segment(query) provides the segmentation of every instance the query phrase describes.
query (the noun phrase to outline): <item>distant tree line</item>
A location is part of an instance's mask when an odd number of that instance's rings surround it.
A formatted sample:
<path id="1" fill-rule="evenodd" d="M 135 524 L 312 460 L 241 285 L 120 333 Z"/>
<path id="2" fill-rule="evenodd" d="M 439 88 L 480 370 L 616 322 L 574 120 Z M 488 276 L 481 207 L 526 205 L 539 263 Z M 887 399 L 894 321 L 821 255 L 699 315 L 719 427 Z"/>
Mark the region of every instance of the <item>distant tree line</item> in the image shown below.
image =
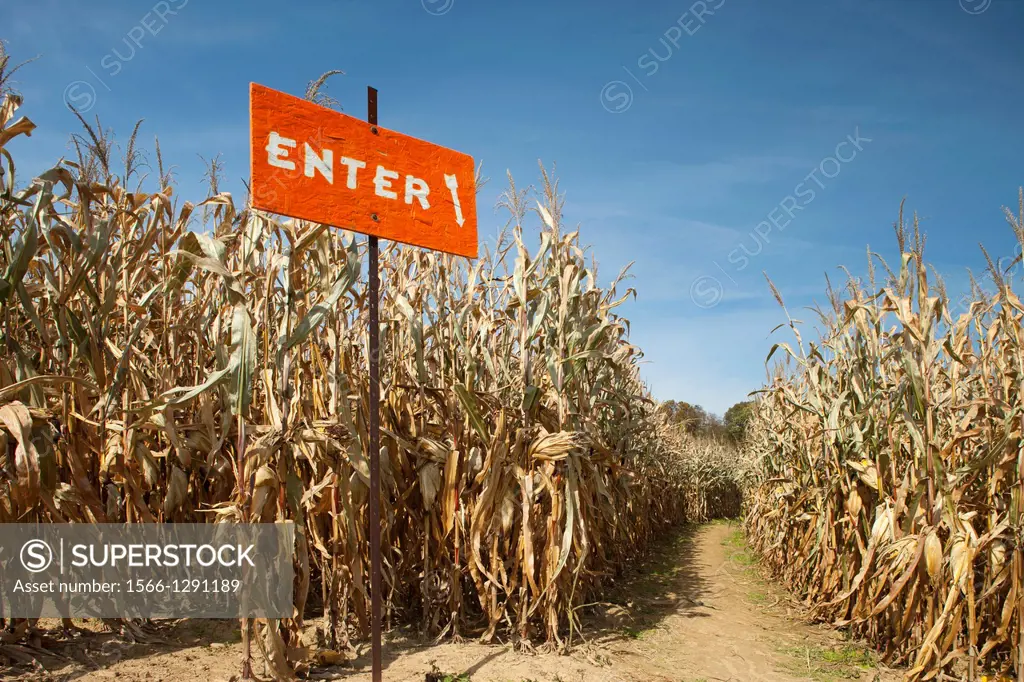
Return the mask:
<path id="1" fill-rule="evenodd" d="M 679 425 L 687 434 L 709 436 L 738 443 L 745 437 L 747 425 L 752 413 L 754 401 L 742 401 L 731 406 L 722 417 L 709 412 L 700 406 L 681 401 L 670 400 L 663 403 L 660 408 L 668 415 L 670 421 Z"/>

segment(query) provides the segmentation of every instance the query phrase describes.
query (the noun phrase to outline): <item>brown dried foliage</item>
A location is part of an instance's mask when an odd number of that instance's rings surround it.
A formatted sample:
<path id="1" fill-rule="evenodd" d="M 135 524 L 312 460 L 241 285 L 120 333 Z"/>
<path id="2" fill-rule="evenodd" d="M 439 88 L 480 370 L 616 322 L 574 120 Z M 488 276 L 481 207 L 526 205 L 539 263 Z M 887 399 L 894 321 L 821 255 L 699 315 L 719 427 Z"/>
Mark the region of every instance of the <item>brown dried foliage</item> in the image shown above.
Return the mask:
<path id="1" fill-rule="evenodd" d="M 983 674 L 1013 675 L 1024 680 L 1024 558 L 1022 554 L 1022 516 L 1024 500 L 1024 406 L 1021 391 L 1024 368 L 1023 303 L 1012 290 L 1010 272 L 1020 267 L 1019 257 L 1006 270 L 988 262 L 995 293 L 987 294 L 979 286 L 959 305 L 947 298 L 942 281 L 930 276 L 924 261 L 924 239 L 914 222 L 913 243 L 908 245 L 901 212 L 896 231 L 902 258 L 895 273 L 883 262 L 886 282 L 850 280 L 844 297 L 831 290 L 832 310 L 819 313 L 825 331 L 819 341 L 804 344 L 795 321 L 789 320 L 798 345 L 778 344 L 772 350 L 787 353 L 788 369 L 780 367 L 761 397 L 749 447 L 760 463 L 760 481 L 749 497 L 748 535 L 770 567 L 811 607 L 816 618 L 844 626 L 877 645 L 886 662 L 907 666 L 907 680 L 935 679 L 943 671 L 976 679 Z M 1020 243 L 1024 244 L 1024 189 L 1018 214 L 1006 213 Z"/>
<path id="2" fill-rule="evenodd" d="M 0 209 L 0 317 L 0 521 L 87 522 L 295 521 L 298 528 L 294 619 L 256 623 L 257 636 L 276 676 L 287 679 L 303 664 L 299 634 L 311 595 L 323 601 L 339 646 L 368 630 L 367 296 L 361 269 L 365 246 L 352 233 L 236 208 L 230 195 L 219 192 L 199 204 L 176 204 L 162 162 L 154 194 L 126 188 L 138 172 L 135 152 L 121 178 L 112 175 L 110 142 L 91 125 L 77 140 L 83 158 L 54 168 L 18 191 L 6 142 L 32 126 L 12 119 L 19 100 L 7 96 L 0 117 L 0 152 L 7 167 Z M 501 629 L 516 638 L 566 645 L 577 631 L 579 611 L 668 524 L 739 512 L 737 479 L 719 445 L 686 439 L 661 420 L 638 375 L 639 350 L 627 341 L 628 322 L 614 311 L 632 292 L 620 292 L 621 278 L 602 288 L 576 232 L 562 232 L 557 189 L 544 175 L 540 246 L 531 254 L 522 237 L 527 195 L 511 185 L 504 204 L 513 217 L 494 248 L 474 263 L 412 248 L 387 247 L 382 254 L 382 542 L 387 623 L 410 621 L 439 636 L 474 634 L 491 641 Z"/>

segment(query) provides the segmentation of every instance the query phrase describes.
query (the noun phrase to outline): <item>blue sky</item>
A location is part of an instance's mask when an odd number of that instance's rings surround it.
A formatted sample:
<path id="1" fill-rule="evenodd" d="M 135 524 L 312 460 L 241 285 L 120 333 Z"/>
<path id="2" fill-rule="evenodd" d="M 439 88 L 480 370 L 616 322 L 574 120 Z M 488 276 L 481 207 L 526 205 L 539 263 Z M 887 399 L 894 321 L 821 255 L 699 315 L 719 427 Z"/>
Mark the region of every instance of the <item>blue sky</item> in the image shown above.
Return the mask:
<path id="1" fill-rule="evenodd" d="M 760 273 L 771 275 L 792 311 L 823 299 L 824 273 L 841 282 L 840 263 L 863 273 L 866 244 L 893 257 L 892 224 L 903 196 L 929 236 L 929 256 L 953 292 L 966 286 L 966 267 L 981 271 L 980 241 L 995 255 L 1008 255 L 1014 243 L 1001 206 L 1016 206 L 1024 156 L 1022 68 L 1024 64 L 1024 2 L 1017 0 L 841 0 L 818 2 L 723 0 L 636 3 L 437 0 L 212 3 L 193 0 L 142 2 L 37 0 L 31 10 L 0 6 L 0 30 L 15 61 L 40 56 L 17 75 L 26 114 L 40 126 L 32 138 L 13 144 L 22 175 L 41 171 L 67 151 L 67 137 L 78 125 L 62 102 L 67 97 L 123 137 L 141 117 L 143 140 L 159 134 L 166 161 L 174 165 L 181 196 L 202 199 L 200 156 L 222 155 L 231 190 L 239 193 L 248 169 L 248 84 L 252 81 L 300 95 L 308 82 L 330 68 L 347 71 L 327 88 L 349 114 L 364 116 L 366 85 L 380 89 L 380 125 L 473 154 L 491 180 L 478 197 L 481 237 L 492 239 L 506 217 L 493 209 L 508 168 L 522 187 L 538 180 L 537 162 L 556 163 L 569 226 L 579 224 L 608 278 L 631 260 L 638 299 L 622 308 L 632 322 L 632 340 L 646 351 L 645 376 L 657 398 L 693 401 L 718 414 L 761 385 L 771 329 L 784 319 Z"/>

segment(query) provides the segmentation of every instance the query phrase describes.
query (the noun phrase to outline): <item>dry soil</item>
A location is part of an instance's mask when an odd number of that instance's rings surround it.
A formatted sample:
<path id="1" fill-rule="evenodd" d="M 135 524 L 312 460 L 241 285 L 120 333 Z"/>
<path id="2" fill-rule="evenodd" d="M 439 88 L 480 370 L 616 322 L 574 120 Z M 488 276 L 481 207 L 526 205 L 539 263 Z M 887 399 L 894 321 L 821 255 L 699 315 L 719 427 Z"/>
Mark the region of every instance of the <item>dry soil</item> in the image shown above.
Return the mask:
<path id="1" fill-rule="evenodd" d="M 775 682 L 853 680 L 888 682 L 901 676 L 877 666 L 872 653 L 828 630 L 801 622 L 798 606 L 760 576 L 735 524 L 715 523 L 681 528 L 657 547 L 649 558 L 611 588 L 602 603 L 589 608 L 584 617 L 586 642 L 575 645 L 568 654 L 540 651 L 529 653 L 509 644 L 485 645 L 473 642 L 439 644 L 394 632 L 385 643 L 384 681 L 395 682 Z M 21 653 L 28 655 L 45 649 L 52 653 L 38 658 L 34 668 L 27 665 L 0 668 L 0 679 L 37 680 L 117 680 L 129 682 L 237 680 L 242 649 L 235 621 L 177 621 L 157 623 L 130 642 L 123 635 L 101 632 L 95 623 L 69 640 L 60 635 L 59 625 Z M 361 644 L 339 664 L 315 666 L 311 671 L 314 678 L 370 682 L 368 648 Z M 255 673 L 265 680 L 261 664 L 257 663 Z"/>

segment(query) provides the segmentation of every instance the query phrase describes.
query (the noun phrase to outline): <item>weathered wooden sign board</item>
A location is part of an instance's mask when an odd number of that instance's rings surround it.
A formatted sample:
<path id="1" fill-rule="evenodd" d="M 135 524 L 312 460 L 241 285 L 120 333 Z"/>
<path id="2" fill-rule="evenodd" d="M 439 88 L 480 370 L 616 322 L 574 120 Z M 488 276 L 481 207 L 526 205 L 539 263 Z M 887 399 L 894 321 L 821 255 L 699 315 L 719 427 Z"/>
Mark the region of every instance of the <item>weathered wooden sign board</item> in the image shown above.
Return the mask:
<path id="1" fill-rule="evenodd" d="M 368 87 L 368 122 L 363 121 L 254 83 L 250 85 L 251 198 L 253 208 L 368 234 L 369 288 L 369 438 L 370 485 L 368 499 L 371 570 L 372 681 L 382 680 L 381 603 L 379 384 L 379 237 L 471 258 L 478 256 L 474 160 L 467 155 L 377 126 L 377 90 Z"/>
<path id="2" fill-rule="evenodd" d="M 252 83 L 250 93 L 252 206 L 261 210 L 322 223 L 425 248 L 475 258 L 478 253 L 474 160 L 469 155 L 389 130 L 293 96 Z"/>

